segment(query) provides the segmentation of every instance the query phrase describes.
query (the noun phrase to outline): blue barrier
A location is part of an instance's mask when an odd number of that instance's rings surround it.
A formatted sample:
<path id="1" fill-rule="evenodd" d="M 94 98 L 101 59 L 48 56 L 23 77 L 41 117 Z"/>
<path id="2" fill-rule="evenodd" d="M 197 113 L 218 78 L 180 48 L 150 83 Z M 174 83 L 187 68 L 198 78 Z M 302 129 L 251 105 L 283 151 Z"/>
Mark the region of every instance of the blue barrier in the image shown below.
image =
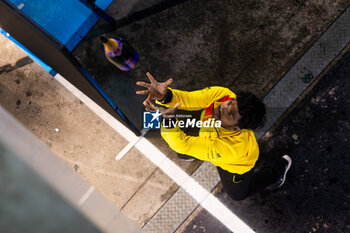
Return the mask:
<path id="1" fill-rule="evenodd" d="M 44 1 L 34 0 L 8 0 L 23 13 L 35 22 L 48 33 L 63 44 L 70 52 L 74 49 L 93 26 L 95 25 L 99 18 L 94 12 L 78 0 L 48 0 Z M 34 54 L 23 46 L 14 38 L 5 31 L 0 28 L 0 33 L 4 35 L 27 53 L 33 60 L 39 64 L 48 72 L 53 76 L 57 74 L 51 67 L 47 65 Z M 113 0 L 97 0 L 95 4 L 103 10 L 106 9 Z"/>

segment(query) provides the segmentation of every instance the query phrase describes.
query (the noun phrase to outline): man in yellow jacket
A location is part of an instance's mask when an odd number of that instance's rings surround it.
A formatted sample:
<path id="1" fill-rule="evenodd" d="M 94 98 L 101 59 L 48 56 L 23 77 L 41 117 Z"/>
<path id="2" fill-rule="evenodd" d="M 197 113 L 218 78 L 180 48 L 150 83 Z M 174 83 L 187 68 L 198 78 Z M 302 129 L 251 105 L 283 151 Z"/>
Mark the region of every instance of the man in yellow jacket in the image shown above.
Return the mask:
<path id="1" fill-rule="evenodd" d="M 173 150 L 177 152 L 180 158 L 186 160 L 192 160 L 195 158 L 213 163 L 217 168 L 226 193 L 235 200 L 241 200 L 245 198 L 250 194 L 265 189 L 273 190 L 282 186 L 285 180 L 288 171 L 291 165 L 291 159 L 287 154 L 273 162 L 273 165 L 262 168 L 256 171 L 255 166 L 259 156 L 259 147 L 254 134 L 253 130 L 260 126 L 262 126 L 265 120 L 265 105 L 254 95 L 249 92 L 241 92 L 238 96 L 227 88 L 219 87 L 210 87 L 200 90 L 188 92 L 172 89 L 168 87 L 172 82 L 172 78 L 163 83 L 157 82 L 150 73 L 146 73 L 151 83 L 137 82 L 136 84 L 147 88 L 147 90 L 137 91 L 136 94 L 148 94 L 147 98 L 144 102 L 147 111 L 155 111 L 157 108 L 152 104 L 151 99 L 156 100 L 156 103 L 166 107 L 169 109 L 161 109 L 162 115 L 170 123 L 161 127 L 161 135 Z M 201 127 L 197 137 L 186 135 L 174 115 L 177 109 L 192 111 L 202 110 L 200 119 L 202 123 L 208 121 L 207 127 Z M 216 124 L 215 120 L 219 120 L 221 127 Z"/>

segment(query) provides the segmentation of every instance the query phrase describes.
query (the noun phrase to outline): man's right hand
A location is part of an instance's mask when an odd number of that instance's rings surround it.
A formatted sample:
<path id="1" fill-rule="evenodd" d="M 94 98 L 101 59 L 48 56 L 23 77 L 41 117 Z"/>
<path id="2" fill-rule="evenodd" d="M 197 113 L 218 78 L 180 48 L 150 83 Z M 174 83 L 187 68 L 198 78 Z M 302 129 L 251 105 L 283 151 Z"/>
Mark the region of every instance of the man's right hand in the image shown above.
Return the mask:
<path id="1" fill-rule="evenodd" d="M 150 83 L 139 81 L 136 82 L 137 85 L 142 86 L 147 88 L 147 90 L 144 90 L 136 91 L 136 94 L 148 94 L 148 96 L 146 100 L 144 102 L 144 106 L 146 102 L 147 101 L 151 99 L 158 100 L 163 100 L 166 96 L 168 90 L 168 86 L 173 82 L 173 79 L 171 78 L 166 81 L 162 83 L 156 81 L 152 75 L 148 72 L 146 74 L 150 82 Z"/>

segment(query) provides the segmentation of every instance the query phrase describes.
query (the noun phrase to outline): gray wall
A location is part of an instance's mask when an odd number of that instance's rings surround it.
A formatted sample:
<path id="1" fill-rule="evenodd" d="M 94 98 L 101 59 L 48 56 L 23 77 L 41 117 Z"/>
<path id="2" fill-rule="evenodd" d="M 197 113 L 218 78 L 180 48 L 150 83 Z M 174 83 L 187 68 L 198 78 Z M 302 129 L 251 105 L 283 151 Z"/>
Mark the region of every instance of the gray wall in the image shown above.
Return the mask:
<path id="1" fill-rule="evenodd" d="M 74 208 L 59 195 L 52 188 L 15 154 L 8 149 L 1 141 L 0 144 L 0 232 L 4 232 L 8 233 L 15 232 L 34 232 L 38 233 L 71 232 L 100 232 L 91 222 L 84 217 Z"/>
<path id="2" fill-rule="evenodd" d="M 16 233 L 29 232 L 42 233 L 91 232 L 116 232 L 120 233 L 141 232 L 134 223 L 126 217 L 111 203 L 77 174 L 63 161 L 55 155 L 44 145 L 0 106 L 0 233 Z"/>

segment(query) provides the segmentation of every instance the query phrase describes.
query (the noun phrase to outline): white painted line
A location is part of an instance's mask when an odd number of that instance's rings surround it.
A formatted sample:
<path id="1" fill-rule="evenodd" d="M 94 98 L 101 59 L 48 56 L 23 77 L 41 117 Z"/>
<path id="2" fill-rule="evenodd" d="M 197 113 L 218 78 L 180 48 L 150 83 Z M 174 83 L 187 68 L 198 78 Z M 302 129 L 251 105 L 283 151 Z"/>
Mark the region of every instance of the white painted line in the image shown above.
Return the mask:
<path id="1" fill-rule="evenodd" d="M 189 194 L 193 198 L 224 225 L 230 230 L 234 232 L 247 233 L 255 232 L 240 219 L 234 214 L 215 197 L 192 178 L 172 161 L 163 153 L 151 143 L 147 139 L 143 138 L 135 145 L 146 157 L 154 163 L 159 163 L 159 161 L 163 161 L 157 166 Z"/>
<path id="2" fill-rule="evenodd" d="M 138 138 L 135 134 L 120 122 L 103 109 L 83 93 L 78 89 L 70 83 L 59 74 L 58 74 L 53 77 L 71 92 L 87 106 L 116 131 L 128 141 L 132 141 Z"/>
<path id="3" fill-rule="evenodd" d="M 231 211 L 213 195 L 201 186 L 194 180 L 191 177 L 182 187 L 204 208 L 220 221 L 224 225 L 233 232 L 244 233 L 250 233 L 255 232 Z"/>
<path id="4" fill-rule="evenodd" d="M 141 138 L 137 138 L 137 139 L 130 142 L 121 150 L 115 158 L 117 160 L 119 160 L 123 158 L 134 146 L 140 139 Z"/>
<path id="5" fill-rule="evenodd" d="M 163 153 L 150 142 L 145 138 L 142 138 L 135 146 L 138 150 L 144 154 L 147 158 L 162 170 L 173 180 L 180 186 L 181 186 L 191 177 L 179 167 L 172 161 Z"/>
<path id="6" fill-rule="evenodd" d="M 115 130 L 129 141 L 129 143 L 118 155 L 116 159 L 122 157 L 134 146 L 173 180 L 181 187 L 188 192 L 188 194 L 192 197 L 230 230 L 236 232 L 240 232 L 244 233 L 253 232 L 249 227 L 226 207 L 215 197 L 192 178 L 150 142 L 142 136 L 138 137 L 126 127 L 108 113 L 66 80 L 59 74 L 55 76 L 58 81 L 89 107 L 94 112 L 111 126 Z M 94 190 L 94 187 L 91 186 L 87 192 L 81 197 L 78 203 L 80 207 L 84 203 Z M 143 133 L 147 133 L 144 130 Z"/>
<path id="7" fill-rule="evenodd" d="M 78 205 L 79 207 L 83 205 L 86 200 L 88 199 L 95 189 L 93 186 L 90 186 L 89 188 L 83 196 L 82 196 L 78 202 Z"/>
<path id="8" fill-rule="evenodd" d="M 233 213 L 222 203 L 213 195 L 210 192 L 209 195 L 205 198 L 203 202 L 200 203 L 203 207 L 204 208 L 214 216 L 221 222 L 229 229 L 233 232 L 238 233 L 253 233 L 254 231 L 245 223 L 238 217 Z"/>
<path id="9" fill-rule="evenodd" d="M 117 160 L 119 160 L 123 158 L 135 145 L 137 143 L 141 140 L 148 131 L 148 129 L 146 130 L 143 129 L 141 132 L 141 136 L 139 137 L 138 137 L 132 141 L 131 141 L 122 149 L 115 158 Z"/>

